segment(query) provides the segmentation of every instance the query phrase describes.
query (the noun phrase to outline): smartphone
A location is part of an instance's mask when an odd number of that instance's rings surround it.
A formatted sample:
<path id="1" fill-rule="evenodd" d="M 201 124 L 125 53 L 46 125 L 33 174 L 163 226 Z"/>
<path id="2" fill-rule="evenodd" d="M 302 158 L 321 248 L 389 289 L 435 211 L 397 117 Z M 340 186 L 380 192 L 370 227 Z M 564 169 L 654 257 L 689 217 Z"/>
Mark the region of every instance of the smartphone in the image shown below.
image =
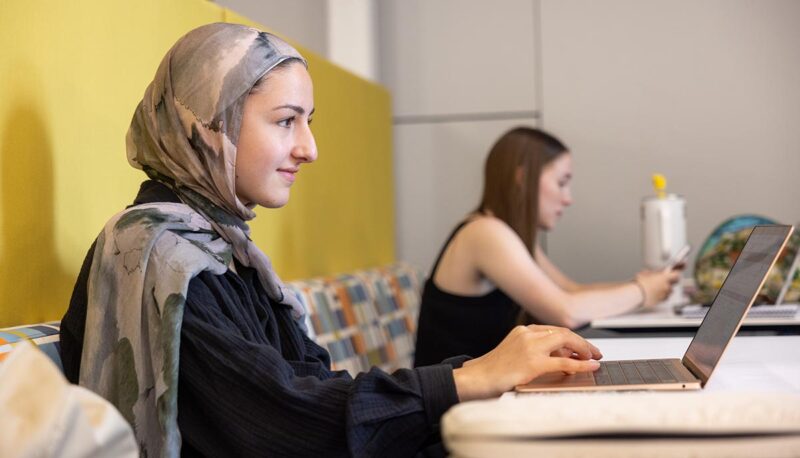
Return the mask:
<path id="1" fill-rule="evenodd" d="M 685 264 L 688 259 L 688 256 L 691 250 L 691 246 L 687 244 L 675 253 L 670 260 L 666 264 L 665 270 L 673 270 Z"/>

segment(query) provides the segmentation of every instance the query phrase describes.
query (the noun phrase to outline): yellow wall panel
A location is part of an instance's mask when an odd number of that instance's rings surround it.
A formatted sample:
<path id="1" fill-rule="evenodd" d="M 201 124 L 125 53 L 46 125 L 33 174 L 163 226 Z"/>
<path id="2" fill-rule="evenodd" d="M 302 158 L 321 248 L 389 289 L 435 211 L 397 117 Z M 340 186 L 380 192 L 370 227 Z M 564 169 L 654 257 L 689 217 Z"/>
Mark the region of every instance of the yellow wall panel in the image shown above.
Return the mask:
<path id="1" fill-rule="evenodd" d="M 83 1 L 61 2 L 36 0 L 28 1 L 3 1 L 0 17 L 0 205 L 0 326 L 60 318 L 65 309 L 80 265 L 88 247 L 107 219 L 130 202 L 143 175 L 126 164 L 124 136 L 133 112 L 166 49 L 187 29 L 222 18 L 220 7 L 196 0 L 116 2 Z"/>
<path id="2" fill-rule="evenodd" d="M 70 2 L 3 0 L 0 6 L 0 290 L 0 326 L 58 319 L 64 313 L 78 269 L 90 244 L 109 217 L 130 202 L 145 175 L 126 164 L 124 137 L 134 110 L 165 52 L 179 36 L 198 25 L 230 18 L 245 21 L 204 0 L 74 1 Z M 263 211 L 253 225 L 256 240 L 272 257 L 282 275 L 293 278 L 344 271 L 393 261 L 393 237 L 389 97 L 385 90 L 357 78 L 315 56 L 310 56 L 319 112 L 314 129 L 320 144 L 320 161 L 300 174 L 292 202 L 285 211 Z"/>

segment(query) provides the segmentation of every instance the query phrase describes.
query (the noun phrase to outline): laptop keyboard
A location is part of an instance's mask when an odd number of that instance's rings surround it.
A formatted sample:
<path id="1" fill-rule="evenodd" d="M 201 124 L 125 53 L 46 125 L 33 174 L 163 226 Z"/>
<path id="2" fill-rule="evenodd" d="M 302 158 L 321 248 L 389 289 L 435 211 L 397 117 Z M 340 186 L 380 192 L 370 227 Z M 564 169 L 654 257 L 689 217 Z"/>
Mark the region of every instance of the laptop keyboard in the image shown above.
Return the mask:
<path id="1" fill-rule="evenodd" d="M 617 361 L 601 362 L 598 370 L 593 373 L 595 381 L 597 385 L 624 385 L 678 382 L 679 376 L 673 373 L 672 367 L 664 361 L 660 360 L 638 360 L 634 361 Z"/>

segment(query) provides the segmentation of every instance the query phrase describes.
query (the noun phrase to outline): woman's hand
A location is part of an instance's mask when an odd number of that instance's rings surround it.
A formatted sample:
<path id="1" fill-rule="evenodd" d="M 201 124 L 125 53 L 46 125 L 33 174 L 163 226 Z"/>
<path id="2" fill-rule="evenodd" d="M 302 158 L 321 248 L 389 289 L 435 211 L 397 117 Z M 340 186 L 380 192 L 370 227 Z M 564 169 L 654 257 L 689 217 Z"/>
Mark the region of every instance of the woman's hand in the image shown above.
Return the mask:
<path id="1" fill-rule="evenodd" d="M 681 270 L 667 269 L 662 271 L 642 271 L 636 275 L 635 281 L 641 289 L 644 296 L 642 303 L 642 308 L 650 308 L 666 299 L 669 295 L 673 285 L 681 278 Z"/>
<path id="2" fill-rule="evenodd" d="M 512 389 L 517 385 L 524 384 L 545 373 L 560 371 L 570 373 L 594 371 L 600 366 L 596 360 L 603 356 L 596 347 L 568 329 L 551 326 L 532 325 L 515 327 L 495 349 L 480 357 L 466 362 L 463 367 L 454 370 L 454 377 L 459 399 L 463 401 L 493 397 Z"/>

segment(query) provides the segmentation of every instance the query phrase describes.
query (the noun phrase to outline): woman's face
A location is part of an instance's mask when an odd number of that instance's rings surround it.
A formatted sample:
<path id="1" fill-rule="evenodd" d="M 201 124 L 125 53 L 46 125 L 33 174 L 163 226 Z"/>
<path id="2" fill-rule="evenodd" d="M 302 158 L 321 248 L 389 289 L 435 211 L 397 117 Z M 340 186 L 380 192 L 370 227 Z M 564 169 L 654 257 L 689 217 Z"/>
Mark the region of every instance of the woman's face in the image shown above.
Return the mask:
<path id="1" fill-rule="evenodd" d="M 289 201 L 290 188 L 296 178 L 301 164 L 314 161 L 317 157 L 316 143 L 309 126 L 314 109 L 312 81 L 305 67 L 299 63 L 292 63 L 287 66 L 273 70 L 259 88 L 248 96 L 245 102 L 236 158 L 236 194 L 245 205 L 255 204 L 269 208 L 279 208 Z"/>
<path id="2" fill-rule="evenodd" d="M 572 173 L 571 155 L 564 152 L 550 162 L 543 168 L 539 184 L 539 207 L 538 224 L 541 229 L 550 230 L 554 228 L 556 223 L 561 216 L 565 208 L 572 203 L 570 184 Z"/>

